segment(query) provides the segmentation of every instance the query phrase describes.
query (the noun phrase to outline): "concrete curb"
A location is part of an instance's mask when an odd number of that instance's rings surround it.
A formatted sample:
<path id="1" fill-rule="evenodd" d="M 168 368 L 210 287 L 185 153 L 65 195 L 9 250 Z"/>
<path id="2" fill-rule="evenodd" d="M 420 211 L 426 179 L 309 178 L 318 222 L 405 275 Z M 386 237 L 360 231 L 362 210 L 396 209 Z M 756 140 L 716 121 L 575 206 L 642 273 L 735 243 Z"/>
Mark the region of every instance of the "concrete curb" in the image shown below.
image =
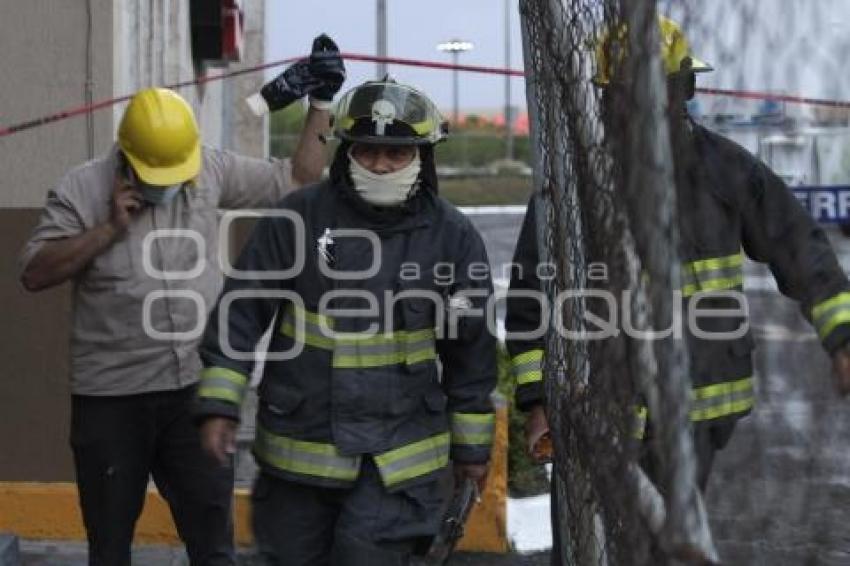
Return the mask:
<path id="1" fill-rule="evenodd" d="M 86 538 L 79 509 L 77 488 L 73 483 L 0 482 L 0 531 L 9 531 L 24 539 L 67 540 L 82 541 Z M 506 407 L 497 407 L 496 429 L 488 487 L 482 495 L 482 503 L 475 508 L 467 525 L 465 538 L 460 541 L 458 550 L 503 553 L 509 549 L 506 534 L 507 454 L 508 427 Z M 167 504 L 155 490 L 148 491 L 143 513 L 137 524 L 134 543 L 139 544 L 156 544 L 175 545 L 180 543 Z M 253 543 L 250 521 L 250 495 L 247 489 L 236 489 L 234 499 L 234 519 L 236 543 L 246 547 Z M 7 566 L 3 559 L 0 553 L 0 566 Z"/>
<path id="2" fill-rule="evenodd" d="M 0 533 L 0 566 L 20 566 L 21 562 L 19 545 L 17 537 L 7 534 Z"/>

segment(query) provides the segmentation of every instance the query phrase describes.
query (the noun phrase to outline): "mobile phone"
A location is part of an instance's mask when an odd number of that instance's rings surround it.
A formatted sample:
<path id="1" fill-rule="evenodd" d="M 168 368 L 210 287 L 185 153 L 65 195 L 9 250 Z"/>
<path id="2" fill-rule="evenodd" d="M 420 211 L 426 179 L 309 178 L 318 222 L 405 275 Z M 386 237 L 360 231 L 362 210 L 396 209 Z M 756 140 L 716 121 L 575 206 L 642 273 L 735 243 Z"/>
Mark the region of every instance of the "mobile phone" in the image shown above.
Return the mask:
<path id="1" fill-rule="evenodd" d="M 126 182 L 131 185 L 135 188 L 137 185 L 136 180 L 136 176 L 132 168 L 129 164 L 125 163 L 123 170 L 123 177 Z"/>
<path id="2" fill-rule="evenodd" d="M 135 188 L 137 187 L 137 181 L 135 173 L 133 169 L 127 160 L 123 153 L 119 153 L 119 160 L 117 169 L 117 173 L 123 181 Z"/>

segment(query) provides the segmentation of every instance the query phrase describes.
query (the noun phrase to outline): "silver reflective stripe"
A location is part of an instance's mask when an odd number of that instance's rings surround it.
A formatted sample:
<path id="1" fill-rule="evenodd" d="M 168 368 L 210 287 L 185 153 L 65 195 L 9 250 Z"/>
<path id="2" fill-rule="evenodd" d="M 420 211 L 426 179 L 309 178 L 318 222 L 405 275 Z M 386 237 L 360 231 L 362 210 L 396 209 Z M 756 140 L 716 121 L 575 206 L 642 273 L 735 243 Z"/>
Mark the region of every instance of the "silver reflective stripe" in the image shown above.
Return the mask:
<path id="1" fill-rule="evenodd" d="M 213 366 L 204 369 L 201 373 L 201 378 L 198 393 L 199 397 L 204 398 L 221 400 L 237 404 L 241 404 L 248 380 L 246 376 L 228 368 Z"/>
<path id="2" fill-rule="evenodd" d="M 539 371 L 541 368 L 541 360 L 535 360 L 515 365 L 514 367 L 514 371 L 516 375 L 520 376 L 530 372 Z"/>
<path id="3" fill-rule="evenodd" d="M 278 469 L 298 474 L 348 482 L 356 480 L 359 473 L 361 458 L 357 456 L 342 456 L 333 444 L 301 441 L 272 433 L 257 425 L 254 449 L 258 459 Z"/>
<path id="4" fill-rule="evenodd" d="M 220 377 L 205 377 L 201 384 L 199 394 L 202 397 L 224 399 L 236 403 L 241 403 L 243 393 L 242 392 L 243 388 L 238 386 L 231 381 Z"/>
<path id="5" fill-rule="evenodd" d="M 700 281 L 715 280 L 732 280 L 742 275 L 742 267 L 729 266 L 719 269 L 701 273 L 698 275 L 687 269 L 682 273 L 682 283 L 683 287 L 689 285 L 699 285 Z"/>
<path id="6" fill-rule="evenodd" d="M 341 356 L 350 355 L 372 355 L 377 356 L 398 353 L 403 351 L 398 343 L 390 342 L 374 344 L 353 342 L 355 343 L 337 343 L 334 350 L 336 354 Z"/>
<path id="7" fill-rule="evenodd" d="M 336 355 L 382 355 L 422 351 L 435 348 L 435 340 L 426 338 L 416 342 L 402 342 L 392 341 L 381 344 L 356 343 L 346 344 L 342 344 L 338 343 L 334 350 Z"/>
<path id="8" fill-rule="evenodd" d="M 643 439 L 646 431 L 647 417 L 648 409 L 644 406 L 640 407 L 637 407 L 635 411 L 635 417 L 634 424 L 635 428 L 633 432 L 634 438 Z"/>
<path id="9" fill-rule="evenodd" d="M 812 310 L 813 323 L 821 340 L 826 339 L 834 329 L 840 325 L 845 324 L 850 322 L 850 293 L 844 292 L 816 305 Z"/>
<path id="10" fill-rule="evenodd" d="M 738 254 L 722 257 L 702 259 L 684 264 L 682 268 L 682 293 L 684 297 L 689 297 L 700 291 L 727 290 L 734 289 L 743 285 L 743 254 Z"/>
<path id="11" fill-rule="evenodd" d="M 331 318 L 290 305 L 285 312 L 280 328 L 282 334 L 306 345 L 322 349 L 333 351 L 333 368 L 359 368 L 378 367 L 405 363 L 409 365 L 425 361 L 436 359 L 436 338 L 434 329 L 371 334 L 333 332 L 333 322 Z"/>
<path id="12" fill-rule="evenodd" d="M 439 435 L 427 438 L 376 456 L 375 461 L 378 467 L 384 483 L 388 487 L 431 473 L 448 465 L 450 448 L 449 433 L 444 433 Z"/>
<path id="13" fill-rule="evenodd" d="M 413 331 L 399 331 L 391 333 L 370 335 L 344 334 L 337 334 L 334 351 L 333 368 L 358 368 L 375 367 L 405 363 L 410 365 L 427 360 L 432 360 L 436 358 L 435 332 L 432 328 Z"/>
<path id="14" fill-rule="evenodd" d="M 542 381 L 542 370 L 543 350 L 538 348 L 524 352 L 513 357 L 511 361 L 515 378 L 518 385 L 522 385 L 535 382 Z"/>
<path id="15" fill-rule="evenodd" d="M 710 420 L 745 412 L 751 409 L 754 405 L 755 395 L 752 378 L 744 378 L 744 379 L 705 386 L 694 390 L 690 416 L 692 421 Z"/>
<path id="16" fill-rule="evenodd" d="M 493 413 L 485 414 L 454 413 L 452 416 L 452 444 L 465 445 L 488 445 L 492 443 L 495 424 L 495 417 Z"/>
<path id="17" fill-rule="evenodd" d="M 280 328 L 281 333 L 303 344 L 323 349 L 332 350 L 334 346 L 334 338 L 326 333 L 332 329 L 332 320 L 328 317 L 314 313 L 289 305 L 285 313 Z M 320 321 L 325 321 L 324 329 Z"/>
<path id="18" fill-rule="evenodd" d="M 692 402 L 689 415 L 691 421 L 696 422 L 717 419 L 728 416 L 745 413 L 752 409 L 755 403 L 755 395 L 753 378 L 749 377 L 738 380 L 723 382 L 692 389 Z M 636 409 L 637 413 L 635 437 L 640 438 L 644 437 L 648 411 L 644 405 Z"/>

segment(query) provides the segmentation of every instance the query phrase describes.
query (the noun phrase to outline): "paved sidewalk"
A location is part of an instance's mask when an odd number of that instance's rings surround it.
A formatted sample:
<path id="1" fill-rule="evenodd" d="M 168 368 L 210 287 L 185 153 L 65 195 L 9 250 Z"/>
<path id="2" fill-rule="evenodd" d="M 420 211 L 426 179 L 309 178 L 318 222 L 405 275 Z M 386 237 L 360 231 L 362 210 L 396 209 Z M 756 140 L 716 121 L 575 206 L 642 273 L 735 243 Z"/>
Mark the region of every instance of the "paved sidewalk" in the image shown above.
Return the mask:
<path id="1" fill-rule="evenodd" d="M 87 566 L 86 544 L 82 543 L 59 541 L 32 541 L 22 540 L 20 544 L 22 566 Z M 524 555 L 508 554 L 504 555 L 488 554 L 472 554 L 465 553 L 456 555 L 449 564 L 460 566 L 549 566 L 549 553 L 539 553 L 532 555 Z M 133 552 L 132 561 L 133 566 L 182 566 L 189 565 L 184 550 L 174 547 L 145 545 L 136 547 Z M 259 562 L 253 557 L 251 549 L 240 550 L 238 563 L 242 566 L 260 566 Z"/>

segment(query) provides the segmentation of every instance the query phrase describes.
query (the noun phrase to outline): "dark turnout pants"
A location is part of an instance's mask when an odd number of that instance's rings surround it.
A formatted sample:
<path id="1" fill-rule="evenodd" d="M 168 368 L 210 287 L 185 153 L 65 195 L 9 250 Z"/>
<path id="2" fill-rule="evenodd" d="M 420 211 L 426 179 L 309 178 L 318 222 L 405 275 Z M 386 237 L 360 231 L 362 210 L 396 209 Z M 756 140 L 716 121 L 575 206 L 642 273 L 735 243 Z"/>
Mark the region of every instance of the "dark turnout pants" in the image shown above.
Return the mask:
<path id="1" fill-rule="evenodd" d="M 437 530 L 442 513 L 443 491 L 441 482 L 436 480 L 394 493 L 387 492 L 373 462 L 365 457 L 360 475 L 354 487 L 349 489 L 320 487 L 289 481 L 261 472 L 255 484 L 252 496 L 254 532 L 260 554 L 266 566 L 407 566 L 413 554 L 425 549 Z"/>
<path id="2" fill-rule="evenodd" d="M 78 396 L 72 398 L 71 439 L 81 506 L 89 544 L 89 564 L 101 566 L 128 565 L 135 524 L 142 510 L 150 476 L 169 505 L 180 536 L 184 542 L 192 565 L 235 565 L 231 507 L 233 487 L 233 468 L 220 466 L 202 451 L 198 429 L 192 421 L 191 411 L 195 390 L 193 386 L 181 390 L 115 397 Z"/>

